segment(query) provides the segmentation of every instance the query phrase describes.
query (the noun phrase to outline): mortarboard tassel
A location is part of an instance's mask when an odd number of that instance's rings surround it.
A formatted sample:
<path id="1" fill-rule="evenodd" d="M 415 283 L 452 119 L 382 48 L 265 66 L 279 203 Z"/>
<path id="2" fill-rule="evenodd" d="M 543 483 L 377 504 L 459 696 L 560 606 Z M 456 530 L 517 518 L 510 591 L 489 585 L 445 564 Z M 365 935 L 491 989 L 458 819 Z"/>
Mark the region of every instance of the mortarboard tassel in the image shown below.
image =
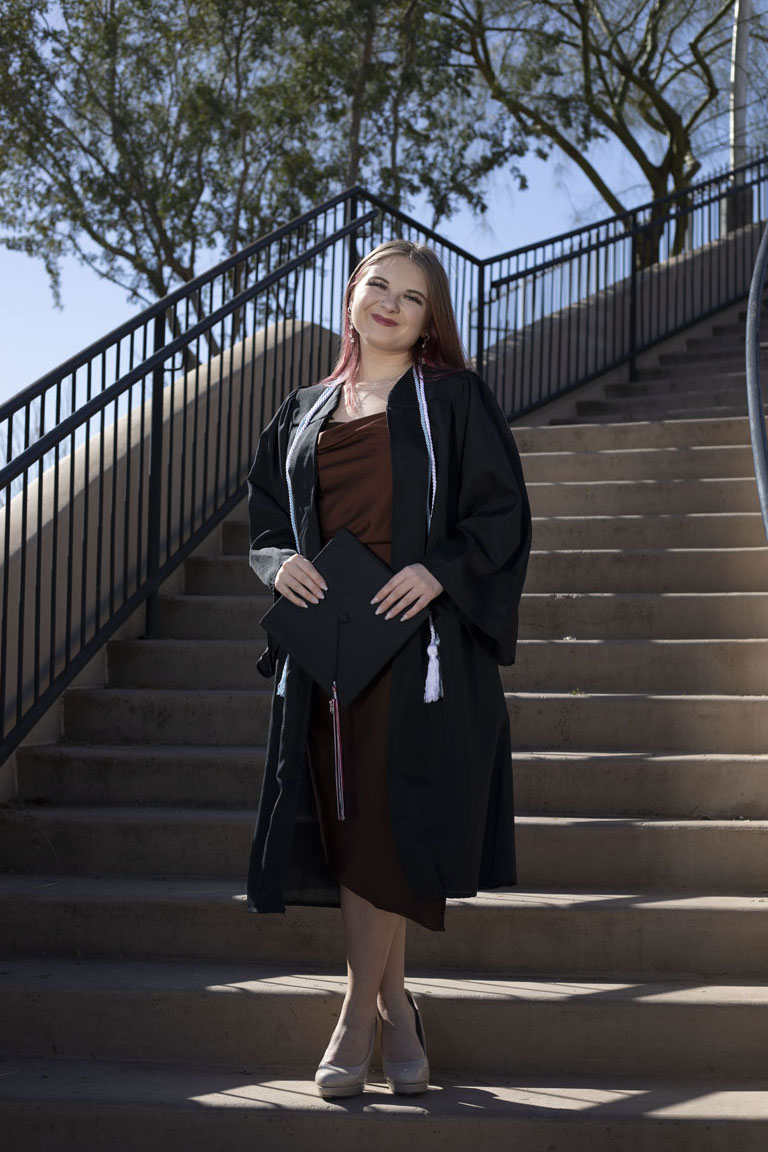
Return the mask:
<path id="1" fill-rule="evenodd" d="M 334 762 L 337 809 L 337 820 L 345 821 L 343 767 L 339 705 L 336 682 L 334 681 L 332 687 L 332 695 L 329 701 L 329 710 L 332 716 L 334 747 Z"/>

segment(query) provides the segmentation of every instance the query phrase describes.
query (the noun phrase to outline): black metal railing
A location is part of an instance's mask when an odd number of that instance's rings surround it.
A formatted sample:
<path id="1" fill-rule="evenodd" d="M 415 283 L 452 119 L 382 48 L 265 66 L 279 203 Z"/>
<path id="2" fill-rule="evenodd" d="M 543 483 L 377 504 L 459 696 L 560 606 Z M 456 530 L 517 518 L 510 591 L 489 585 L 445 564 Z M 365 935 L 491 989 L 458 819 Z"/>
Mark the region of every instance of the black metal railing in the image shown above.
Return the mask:
<path id="1" fill-rule="evenodd" d="M 760 327 L 766 279 L 768 272 L 768 226 L 763 233 L 752 276 L 747 310 L 746 329 L 746 381 L 749 421 L 753 460 L 759 500 L 765 535 L 768 540 L 768 439 L 766 435 L 765 409 L 760 379 L 760 364 L 761 356 Z"/>
<path id="2" fill-rule="evenodd" d="M 451 275 L 457 308 L 467 313 L 477 293 L 477 263 L 452 244 L 360 189 L 351 189 L 288 224 L 175 291 L 0 406 L 0 537 L 4 557 L 0 598 L 0 706 L 3 761 L 94 654 L 144 600 L 148 601 L 147 632 L 153 631 L 156 590 L 164 579 L 244 496 L 247 470 L 261 429 L 291 389 L 327 374 L 334 361 L 344 285 L 359 252 L 383 239 L 404 235 L 431 241 Z"/>
<path id="3" fill-rule="evenodd" d="M 655 344 L 747 295 L 751 271 L 760 236 L 759 221 L 768 218 L 768 158 L 760 159 L 629 212 L 484 261 L 483 343 L 484 373 L 506 413 L 515 419 L 623 364 L 633 379 L 638 356 Z"/>
<path id="4" fill-rule="evenodd" d="M 1 753 L 4 760 L 90 658 L 142 602 L 148 599 L 147 628 L 153 630 L 155 593 L 161 583 L 243 497 L 247 472 L 260 431 L 290 389 L 327 375 L 335 357 L 344 284 L 359 254 L 384 239 L 400 236 L 430 243 L 446 266 L 465 347 L 512 419 L 619 364 L 633 365 L 640 350 L 746 294 L 761 218 L 768 216 L 768 160 L 761 160 L 660 202 L 492 259 L 480 260 L 359 187 L 346 191 L 258 241 L 172 293 L 0 406 L 0 537 L 3 553 L 0 640 Z"/>

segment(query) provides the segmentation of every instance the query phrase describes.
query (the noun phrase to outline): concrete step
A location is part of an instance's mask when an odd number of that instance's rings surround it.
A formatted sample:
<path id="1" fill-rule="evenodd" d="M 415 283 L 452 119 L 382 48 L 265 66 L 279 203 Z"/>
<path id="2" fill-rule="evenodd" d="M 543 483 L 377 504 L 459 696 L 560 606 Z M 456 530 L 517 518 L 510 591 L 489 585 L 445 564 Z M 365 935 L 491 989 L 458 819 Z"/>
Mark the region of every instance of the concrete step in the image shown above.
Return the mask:
<path id="1" fill-rule="evenodd" d="M 193 637 L 219 639 L 263 639 L 264 634 L 258 622 L 273 603 L 272 595 L 262 595 L 257 591 L 260 583 L 252 572 L 252 592 L 242 596 L 220 596 L 213 594 L 198 596 L 172 594 L 158 596 L 157 619 L 157 635 L 171 638 Z"/>
<path id="2" fill-rule="evenodd" d="M 674 693 L 748 695 L 761 687 L 768 693 L 768 639 L 727 640 L 700 639 L 690 640 L 596 639 L 592 640 L 524 640 L 519 643 L 516 664 L 502 669 L 502 682 L 506 691 L 568 692 L 576 688 L 589 692 Z"/>
<path id="3" fill-rule="evenodd" d="M 718 413 L 733 415 L 745 415 L 747 410 L 746 392 L 743 387 L 719 392 L 699 392 L 683 393 L 666 397 L 631 395 L 623 397 L 619 395 L 597 399 L 576 401 L 574 406 L 577 415 L 581 418 L 596 417 L 610 418 L 612 412 L 624 416 L 627 411 L 631 411 L 634 419 L 664 419 L 668 420 L 708 415 L 717 418 Z"/>
<path id="4" fill-rule="evenodd" d="M 729 322 L 712 325 L 710 337 L 694 337 L 686 339 L 686 346 L 694 350 L 717 346 L 721 340 L 731 337 L 737 338 L 732 343 L 739 345 L 743 348 L 746 334 L 746 325 L 735 320 Z"/>
<path id="5" fill-rule="evenodd" d="M 645 516 L 559 516 L 535 517 L 533 525 L 535 544 L 541 550 L 574 547 L 590 548 L 645 547 L 748 547 L 765 545 L 767 539 L 759 512 L 660 514 Z M 241 544 L 247 540 L 247 525 L 226 524 L 224 552 L 234 555 L 242 555 Z M 182 626 L 166 614 L 162 626 L 162 635 L 183 635 Z M 232 638 L 243 635 L 231 627 Z M 265 612 L 272 603 L 263 598 Z M 178 614 L 178 604 L 173 604 Z"/>
<path id="6" fill-rule="evenodd" d="M 759 548 L 687 549 L 625 549 L 532 551 L 525 585 L 529 592 L 556 591 L 607 592 L 728 591 L 763 591 L 768 577 L 768 546 Z"/>
<path id="7" fill-rule="evenodd" d="M 745 393 L 745 377 L 738 387 L 734 376 L 726 376 L 718 386 L 713 379 L 703 379 L 697 376 L 681 376 L 683 377 L 660 378 L 608 383 L 603 386 L 603 397 L 608 398 L 649 397 L 662 398 L 673 403 L 698 403 L 700 398 L 709 398 L 710 404 L 718 405 L 722 403 L 722 396 L 737 392 L 740 386 L 742 398 Z"/>
<path id="8" fill-rule="evenodd" d="M 249 565 L 246 553 L 237 555 L 221 556 L 192 556 L 184 562 L 184 592 L 198 596 L 205 595 L 247 596 L 251 592 L 256 592 L 261 586 Z"/>
<path id="9" fill-rule="evenodd" d="M 645 364 L 637 367 L 636 376 L 637 380 L 669 379 L 667 380 L 700 379 L 703 385 L 716 387 L 745 380 L 745 355 L 743 349 L 740 354 L 720 358 L 716 361 L 711 361 L 709 356 L 700 356 L 693 359 L 688 354 L 682 353 L 683 359 L 675 361 L 659 360 L 654 364 Z"/>
<path id="10" fill-rule="evenodd" d="M 196 1062 L 257 1067 L 301 1064 L 313 1070 L 334 1025 L 343 994 L 344 978 L 269 966 L 177 961 L 170 963 L 48 960 L 6 960 L 0 978 L 0 1004 L 5 1025 L 0 1036 L 0 1055 L 76 1059 Z M 635 983 L 581 979 L 444 976 L 413 973 L 408 982 L 420 1002 L 432 1065 L 437 1073 L 461 1066 L 478 1074 L 507 1075 L 550 1074 L 553 1067 L 564 1073 L 668 1076 L 715 1075 L 736 1077 L 764 1075 L 768 1008 L 768 989 L 761 983 L 705 980 Z"/>
<path id="11" fill-rule="evenodd" d="M 600 422 L 610 424 L 658 421 L 671 424 L 679 422 L 689 423 L 692 417 L 701 421 L 730 420 L 744 420 L 747 413 L 746 392 L 743 398 L 733 405 L 709 406 L 693 409 L 689 407 L 652 406 L 643 408 L 635 405 L 635 401 L 606 401 L 604 410 L 580 415 L 576 411 L 569 417 L 552 417 L 550 423 L 554 425 L 569 425 L 582 422 L 589 425 Z"/>
<path id="12" fill-rule="evenodd" d="M 531 483 L 528 488 L 533 515 L 538 517 L 578 515 L 631 515 L 729 513 L 759 513 L 759 505 L 754 475 L 738 479 L 708 479 L 655 481 L 651 480 L 587 482 Z M 200 557 L 186 563 L 187 593 L 200 590 L 223 591 L 205 584 L 212 584 Z"/>
<path id="13" fill-rule="evenodd" d="M 53 1152 L 49 1133 L 56 1132 L 55 1152 L 103 1152 L 105 1132 L 119 1131 L 121 1152 L 159 1152 L 158 1125 L 162 1123 L 162 1152 L 233 1152 L 242 1148 L 285 1149 L 288 1133 L 291 1152 L 313 1152 L 332 1148 L 338 1152 L 391 1152 L 394 1125 L 398 1139 L 406 1147 L 417 1143 L 421 1152 L 450 1152 L 472 1146 L 485 1149 L 514 1148 L 521 1152 L 726 1152 L 758 1152 L 768 1140 L 768 1095 L 766 1081 L 674 1079 L 570 1076 L 550 1073 L 537 1077 L 437 1074 L 427 1095 L 413 1099 L 391 1096 L 374 1068 L 364 1095 L 339 1103 L 320 1101 L 312 1081 L 313 1067 L 260 1069 L 252 1063 L 209 1066 L 16 1058 L 0 1062 L 0 1121 L 14 1152 Z"/>
<path id="14" fill-rule="evenodd" d="M 715 347 L 704 349 L 692 349 L 688 347 L 684 350 L 666 352 L 660 351 L 657 356 L 657 363 L 661 366 L 669 365 L 682 366 L 687 370 L 694 369 L 698 366 L 706 367 L 711 364 L 718 366 L 728 364 L 743 365 L 745 352 L 743 344 L 739 342 L 717 341 Z"/>
<path id="15" fill-rule="evenodd" d="M 586 694 L 574 687 L 573 693 L 507 693 L 507 706 L 512 724 L 513 746 L 521 749 L 698 752 L 763 752 L 768 745 L 768 696 Z M 266 690 L 178 690 L 77 688 L 67 690 L 63 702 L 64 728 L 68 743 L 135 744 L 167 744 L 196 743 L 206 746 L 258 745 L 266 742 L 270 692 Z"/>
<path id="16" fill-rule="evenodd" d="M 259 801 L 265 754 L 265 746 L 243 747 L 202 747 L 195 745 L 55 745 L 28 745 L 17 752 L 18 796 L 24 804 L 44 803 L 59 805 L 166 805 L 255 807 Z"/>
<path id="17" fill-rule="evenodd" d="M 692 638 L 708 636 L 739 637 L 768 636 L 768 593 L 667 593 L 663 594 L 625 593 L 524 593 L 521 606 L 521 635 L 525 638 L 560 638 L 571 633 L 583 638 L 624 636 L 642 638 Z M 266 640 L 259 623 L 263 608 L 258 598 L 242 597 L 181 595 L 161 599 L 161 616 L 163 600 L 173 601 L 162 635 L 172 639 L 254 640 L 261 651 Z M 705 532 L 695 525 L 731 523 L 728 516 L 658 517 L 657 527 L 673 519 L 681 525 L 681 533 Z M 552 533 L 561 525 L 583 523 L 596 518 L 553 518 Z M 623 531 L 629 533 L 633 519 L 622 517 Z M 753 513 L 736 516 L 742 524 L 749 523 Z"/>
<path id="18" fill-rule="evenodd" d="M 259 674 L 256 663 L 263 649 L 263 642 L 251 640 L 203 640 L 195 639 L 122 640 L 110 642 L 107 647 L 108 684 L 114 688 L 187 688 L 191 689 L 266 688 L 271 682 Z"/>
<path id="19" fill-rule="evenodd" d="M 748 477 L 754 472 L 751 447 L 747 445 L 698 445 L 687 447 L 601 449 L 597 451 L 573 451 L 557 450 L 526 453 L 522 459 L 526 483 L 565 481 L 588 483 L 610 480 L 652 480 L 656 482 L 682 479 Z M 250 536 L 245 521 L 229 521 L 223 525 L 223 551 L 247 556 Z"/>
<path id="20" fill-rule="evenodd" d="M 586 422 L 572 425 L 553 425 L 549 423 L 529 426 L 513 424 L 512 429 L 520 453 L 546 451 L 589 451 L 626 448 L 660 448 L 734 444 L 747 446 L 750 442 L 748 422 L 744 417 L 720 420 L 692 419 L 684 421 L 646 421 L 633 424 L 621 423 L 614 425 L 600 423 L 591 425 Z M 233 518 L 247 519 L 244 506 L 233 514 Z"/>
<path id="21" fill-rule="evenodd" d="M 668 755 L 647 753 L 585 752 L 535 752 L 515 752 L 513 759 L 516 805 L 519 815 L 607 817 L 750 820 L 768 820 L 768 754 L 726 754 Z"/>
<path id="22" fill-rule="evenodd" d="M 265 744 L 271 699 L 271 688 L 243 690 L 175 690 L 84 688 L 67 689 L 62 698 L 62 723 L 66 742 L 140 745 L 153 744 L 246 745 Z"/>
<path id="23" fill-rule="evenodd" d="M 569 691 L 576 686 L 586 691 L 727 693 L 748 694 L 762 684 L 768 692 L 768 639 L 722 640 L 593 640 L 524 640 L 519 643 L 516 666 L 502 669 L 502 683 L 507 691 Z M 254 641 L 176 640 L 124 640 L 111 642 L 108 648 L 109 687 L 210 689 L 247 688 L 257 682 L 262 687 L 267 683 L 254 668 L 261 648 Z"/>
<path id="24" fill-rule="evenodd" d="M 447 902 L 445 934 L 436 934 L 411 922 L 408 929 L 408 966 L 436 973 L 459 969 L 493 973 L 535 972 L 601 976 L 620 974 L 626 979 L 677 978 L 728 973 L 733 977 L 762 979 L 768 976 L 768 919 L 764 897 L 663 890 L 596 889 L 578 892 L 520 887 Z M 292 906 L 283 914 L 255 917 L 247 912 L 242 881 L 48 875 L 36 876 L 0 876 L 0 927 L 6 956 L 108 959 L 196 959 L 302 966 L 309 958 L 317 966 L 344 966 L 339 909 Z"/>
<path id="25" fill-rule="evenodd" d="M 659 755 L 636 753 L 516 752 L 513 762 L 517 811 L 524 815 L 628 816 L 670 818 L 768 819 L 768 763 L 763 755 Z M 175 748 L 144 746 L 133 747 L 41 745 L 27 747 L 18 760 L 19 800 L 24 805 L 102 806 L 117 805 L 254 808 L 258 805 L 265 748 L 218 748 L 213 752 L 193 746 Z"/>
<path id="26" fill-rule="evenodd" d="M 172 594 L 158 597 L 158 617 L 157 636 L 178 639 L 194 638 L 205 639 L 240 639 L 257 641 L 263 647 L 266 642 L 265 634 L 259 622 L 272 603 L 272 598 L 259 595 L 248 595 L 234 596 L 209 594 L 198 595 Z"/>
<path id="27" fill-rule="evenodd" d="M 525 639 L 561 639 L 571 636 L 582 639 L 613 638 L 655 639 L 756 638 L 768 637 L 768 593 L 606 593 L 527 593 L 522 597 L 520 612 L 520 636 Z"/>
<path id="28" fill-rule="evenodd" d="M 615 886 L 661 887 L 729 892 L 768 892 L 765 862 L 768 845 L 768 821 L 686 820 L 520 816 L 516 825 L 519 882 L 535 888 L 594 888 L 608 875 Z M 0 810 L 0 869 L 27 873 L 56 871 L 96 876 L 101 874 L 224 877 L 245 877 L 256 811 L 189 808 L 57 808 L 47 807 Z"/>
<path id="29" fill-rule="evenodd" d="M 768 570 L 768 547 L 705 549 L 652 549 L 642 550 L 610 549 L 541 551 L 534 540 L 526 582 L 527 592 L 556 591 L 759 591 L 765 589 Z M 186 591 L 197 595 L 210 591 L 220 594 L 245 595 L 253 575 L 243 556 L 192 557 L 185 564 Z M 547 515 L 541 505 L 552 501 L 540 498 L 533 485 L 532 502 L 535 515 Z M 557 485 L 561 503 L 565 485 Z M 644 482 L 634 482 L 636 492 Z M 626 514 L 632 514 L 628 507 L 621 510 Z M 692 482 L 705 485 L 710 481 Z M 614 504 L 620 503 L 613 493 Z"/>
<path id="30" fill-rule="evenodd" d="M 570 693 L 525 693 L 507 694 L 507 708 L 510 715 L 513 749 L 528 751 L 605 751 L 698 754 L 763 753 L 768 746 L 768 696 L 587 694 L 576 689 Z"/>
<path id="31" fill-rule="evenodd" d="M 566 516 L 536 517 L 533 524 L 534 542 L 539 550 L 582 548 L 587 549 L 614 548 L 725 548 L 758 547 L 766 545 L 766 537 L 760 513 L 705 513 L 684 515 L 616 516 Z"/>
<path id="32" fill-rule="evenodd" d="M 768 773 L 765 758 L 758 755 L 659 756 L 639 754 L 517 752 L 514 758 L 516 804 L 520 814 L 581 815 L 619 815 L 696 818 L 768 818 L 765 786 Z M 263 769 L 264 748 L 219 748 L 213 756 L 195 746 L 177 748 L 41 745 L 28 747 L 19 758 L 19 801 L 28 805 L 157 805 L 243 808 L 257 806 Z"/>

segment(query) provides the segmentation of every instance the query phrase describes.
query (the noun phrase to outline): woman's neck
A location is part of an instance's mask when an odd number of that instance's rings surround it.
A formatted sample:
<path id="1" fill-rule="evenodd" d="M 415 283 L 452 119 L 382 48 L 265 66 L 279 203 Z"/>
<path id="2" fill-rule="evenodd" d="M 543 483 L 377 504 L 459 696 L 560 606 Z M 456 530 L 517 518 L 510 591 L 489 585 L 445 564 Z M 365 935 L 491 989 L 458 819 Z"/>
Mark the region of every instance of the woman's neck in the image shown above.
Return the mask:
<path id="1" fill-rule="evenodd" d="M 412 363 L 410 354 L 395 356 L 377 353 L 377 350 L 361 347 L 359 364 L 357 374 L 357 380 L 363 382 L 370 382 L 380 380 L 397 380 L 408 371 Z"/>

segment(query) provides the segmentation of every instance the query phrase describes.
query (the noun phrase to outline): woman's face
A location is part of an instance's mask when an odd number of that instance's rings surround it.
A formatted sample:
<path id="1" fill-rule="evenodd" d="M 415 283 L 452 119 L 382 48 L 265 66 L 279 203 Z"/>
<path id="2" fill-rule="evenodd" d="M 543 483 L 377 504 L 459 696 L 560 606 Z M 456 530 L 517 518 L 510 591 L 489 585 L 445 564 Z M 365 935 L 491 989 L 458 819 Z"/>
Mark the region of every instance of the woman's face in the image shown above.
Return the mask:
<path id="1" fill-rule="evenodd" d="M 426 276 L 420 267 L 406 257 L 390 256 L 369 264 L 353 290 L 351 302 L 351 321 L 361 340 L 380 351 L 396 353 L 407 353 L 428 329 L 429 316 L 428 286 Z"/>

